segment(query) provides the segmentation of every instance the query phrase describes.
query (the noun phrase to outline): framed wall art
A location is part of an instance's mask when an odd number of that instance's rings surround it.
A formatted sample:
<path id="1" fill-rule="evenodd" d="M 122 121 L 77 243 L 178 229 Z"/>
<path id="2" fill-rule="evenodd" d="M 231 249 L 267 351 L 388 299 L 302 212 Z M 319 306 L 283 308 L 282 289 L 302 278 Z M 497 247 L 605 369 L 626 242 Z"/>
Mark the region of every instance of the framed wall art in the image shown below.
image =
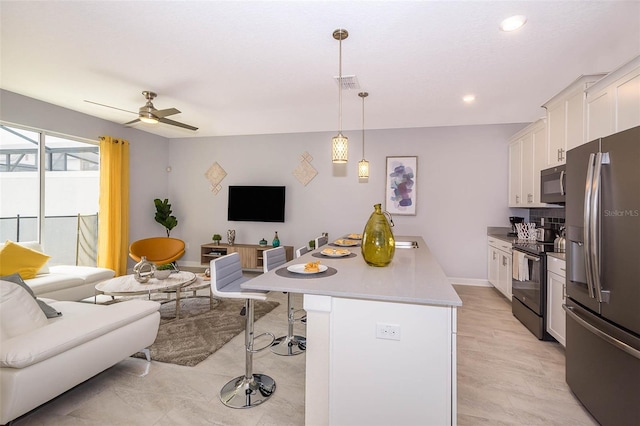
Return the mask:
<path id="1" fill-rule="evenodd" d="M 385 207 L 387 211 L 393 215 L 416 215 L 417 191 L 417 156 L 402 157 L 398 156 L 391 156 L 386 158 L 386 176 Z"/>

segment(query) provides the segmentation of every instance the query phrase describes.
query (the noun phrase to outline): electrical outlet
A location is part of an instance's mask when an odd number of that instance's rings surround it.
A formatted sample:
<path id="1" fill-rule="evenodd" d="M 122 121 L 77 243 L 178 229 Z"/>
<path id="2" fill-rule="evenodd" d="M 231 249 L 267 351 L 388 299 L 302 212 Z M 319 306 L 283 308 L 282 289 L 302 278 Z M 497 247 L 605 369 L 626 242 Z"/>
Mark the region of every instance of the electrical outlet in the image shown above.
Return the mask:
<path id="1" fill-rule="evenodd" d="M 396 340 L 400 340 L 400 325 L 395 324 L 391 324 L 377 323 L 376 326 L 376 338 L 383 339 Z"/>

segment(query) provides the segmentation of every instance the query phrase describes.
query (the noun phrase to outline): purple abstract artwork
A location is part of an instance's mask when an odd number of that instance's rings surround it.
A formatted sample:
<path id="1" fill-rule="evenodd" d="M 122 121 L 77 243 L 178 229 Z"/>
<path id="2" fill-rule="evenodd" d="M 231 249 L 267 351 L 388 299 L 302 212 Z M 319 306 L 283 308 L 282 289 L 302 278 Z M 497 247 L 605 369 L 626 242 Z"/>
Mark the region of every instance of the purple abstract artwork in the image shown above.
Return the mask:
<path id="1" fill-rule="evenodd" d="M 387 210 L 393 214 L 404 214 L 411 215 L 415 214 L 415 204 L 416 194 L 415 190 L 416 184 L 416 179 L 417 157 L 387 157 Z"/>

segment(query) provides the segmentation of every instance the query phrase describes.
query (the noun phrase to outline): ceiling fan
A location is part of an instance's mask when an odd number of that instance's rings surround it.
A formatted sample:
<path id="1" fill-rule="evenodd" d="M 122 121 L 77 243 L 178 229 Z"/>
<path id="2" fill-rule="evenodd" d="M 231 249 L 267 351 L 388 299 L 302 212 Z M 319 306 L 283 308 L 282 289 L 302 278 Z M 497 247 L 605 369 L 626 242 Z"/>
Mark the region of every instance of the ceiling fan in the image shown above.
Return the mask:
<path id="1" fill-rule="evenodd" d="M 141 121 L 147 123 L 154 124 L 158 122 L 176 126 L 195 131 L 199 128 L 186 124 L 182 123 L 166 118 L 166 117 L 180 113 L 179 109 L 173 108 L 159 110 L 154 107 L 152 101 L 157 95 L 156 93 L 149 91 L 143 91 L 142 93 L 147 101 L 145 105 L 139 108 L 138 113 L 107 105 L 87 100 L 85 102 L 119 110 L 135 114 L 137 114 L 138 118 L 123 124 L 127 126 L 134 124 Z"/>

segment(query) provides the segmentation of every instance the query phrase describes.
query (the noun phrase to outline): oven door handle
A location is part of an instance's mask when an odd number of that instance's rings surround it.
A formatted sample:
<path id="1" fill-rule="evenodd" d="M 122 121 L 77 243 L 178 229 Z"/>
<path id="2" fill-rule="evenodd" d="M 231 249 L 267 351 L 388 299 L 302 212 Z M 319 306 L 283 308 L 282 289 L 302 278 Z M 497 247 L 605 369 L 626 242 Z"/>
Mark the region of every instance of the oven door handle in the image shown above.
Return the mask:
<path id="1" fill-rule="evenodd" d="M 524 257 L 526 259 L 531 260 L 535 262 L 540 262 L 540 258 L 539 257 L 535 257 L 525 254 Z"/>

